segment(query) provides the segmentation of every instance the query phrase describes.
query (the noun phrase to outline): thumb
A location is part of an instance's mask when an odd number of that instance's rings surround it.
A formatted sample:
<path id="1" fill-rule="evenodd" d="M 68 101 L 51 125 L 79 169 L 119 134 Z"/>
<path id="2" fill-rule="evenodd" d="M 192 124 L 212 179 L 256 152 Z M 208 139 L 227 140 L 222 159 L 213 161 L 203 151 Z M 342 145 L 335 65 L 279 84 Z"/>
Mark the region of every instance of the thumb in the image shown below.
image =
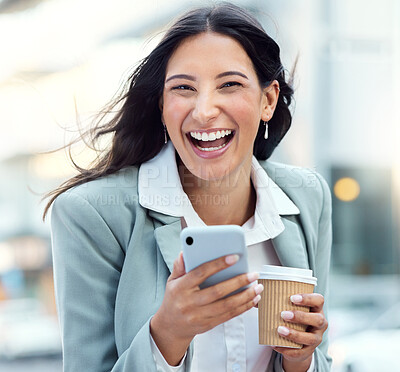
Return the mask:
<path id="1" fill-rule="evenodd" d="M 181 252 L 180 251 L 179 255 L 175 261 L 174 260 L 173 270 L 170 276 L 170 279 L 175 279 L 180 277 L 186 274 L 184 262 L 183 257 L 183 253 Z"/>

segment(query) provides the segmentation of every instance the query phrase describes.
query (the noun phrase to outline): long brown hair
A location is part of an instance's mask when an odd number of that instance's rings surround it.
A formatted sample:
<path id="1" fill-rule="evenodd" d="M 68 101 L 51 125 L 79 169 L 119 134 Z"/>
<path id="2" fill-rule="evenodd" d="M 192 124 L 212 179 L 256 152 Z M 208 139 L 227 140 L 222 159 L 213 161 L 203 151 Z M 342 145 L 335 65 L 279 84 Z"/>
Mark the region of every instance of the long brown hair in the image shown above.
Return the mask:
<path id="1" fill-rule="evenodd" d="M 113 118 L 104 124 L 99 120 L 95 126 L 86 133 L 93 143 L 107 135 L 113 135 L 111 147 L 98 157 L 97 161 L 87 169 L 79 167 L 72 161 L 79 173 L 45 196 L 50 199 L 45 208 L 43 218 L 44 220 L 51 205 L 60 194 L 71 188 L 98 178 L 114 173 L 127 166 L 137 166 L 149 160 L 159 153 L 164 144 L 164 130 L 161 121 L 161 114 L 158 103 L 163 91 L 167 62 L 174 51 L 185 38 L 209 31 L 226 35 L 238 40 L 253 62 L 261 87 L 267 86 L 274 80 L 279 81 L 280 93 L 274 114 L 269 123 L 269 137 L 266 141 L 263 136 L 264 129 L 261 121 L 254 145 L 254 155 L 261 160 L 268 159 L 290 127 L 292 118 L 289 108 L 293 94 L 291 83 L 286 81 L 285 72 L 280 59 L 280 49 L 276 42 L 267 34 L 261 25 L 253 16 L 243 9 L 230 3 L 222 3 L 216 6 L 204 7 L 189 11 L 176 21 L 169 29 L 161 41 L 151 53 L 141 61 L 129 78 L 118 97 L 100 114 L 100 120 L 117 107 L 122 105 Z"/>

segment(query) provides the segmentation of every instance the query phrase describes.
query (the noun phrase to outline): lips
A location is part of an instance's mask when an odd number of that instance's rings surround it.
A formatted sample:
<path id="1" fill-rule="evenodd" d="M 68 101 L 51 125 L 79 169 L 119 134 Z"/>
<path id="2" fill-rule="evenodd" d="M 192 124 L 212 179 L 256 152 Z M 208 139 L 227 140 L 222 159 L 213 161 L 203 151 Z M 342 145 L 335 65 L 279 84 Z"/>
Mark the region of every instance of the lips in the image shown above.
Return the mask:
<path id="1" fill-rule="evenodd" d="M 210 152 L 217 151 L 225 147 L 231 141 L 235 134 L 235 131 L 229 130 L 217 130 L 215 131 L 202 132 L 198 131 L 192 131 L 188 133 L 188 138 L 197 149 L 204 152 Z"/>

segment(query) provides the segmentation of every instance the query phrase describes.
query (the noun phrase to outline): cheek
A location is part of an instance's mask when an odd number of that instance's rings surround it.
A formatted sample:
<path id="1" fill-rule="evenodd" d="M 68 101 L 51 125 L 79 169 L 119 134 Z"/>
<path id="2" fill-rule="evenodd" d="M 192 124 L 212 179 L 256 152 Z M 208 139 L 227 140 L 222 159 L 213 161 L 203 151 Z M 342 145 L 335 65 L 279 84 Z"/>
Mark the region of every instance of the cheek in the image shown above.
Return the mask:
<path id="1" fill-rule="evenodd" d="M 164 100 L 163 115 L 167 125 L 169 124 L 174 126 L 181 125 L 184 119 L 190 111 L 190 106 L 188 102 L 179 97 L 169 97 Z"/>
<path id="2" fill-rule="evenodd" d="M 258 127 L 260 118 L 261 116 L 259 107 L 261 107 L 256 103 L 253 97 L 240 96 L 242 97 L 233 97 L 230 101 L 230 111 L 234 119 L 242 130 L 245 128 L 246 132 L 251 131 Z"/>

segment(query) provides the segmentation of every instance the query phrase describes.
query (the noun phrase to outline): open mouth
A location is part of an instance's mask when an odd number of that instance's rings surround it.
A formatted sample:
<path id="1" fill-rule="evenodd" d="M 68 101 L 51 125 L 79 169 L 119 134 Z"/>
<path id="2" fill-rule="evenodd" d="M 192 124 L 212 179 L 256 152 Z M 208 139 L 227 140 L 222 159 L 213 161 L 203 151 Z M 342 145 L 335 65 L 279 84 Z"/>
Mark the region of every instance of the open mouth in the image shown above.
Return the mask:
<path id="1" fill-rule="evenodd" d="M 211 132 L 189 132 L 187 135 L 193 144 L 198 150 L 206 152 L 210 152 L 219 150 L 225 147 L 233 138 L 236 132 L 232 130 L 218 130 Z"/>

